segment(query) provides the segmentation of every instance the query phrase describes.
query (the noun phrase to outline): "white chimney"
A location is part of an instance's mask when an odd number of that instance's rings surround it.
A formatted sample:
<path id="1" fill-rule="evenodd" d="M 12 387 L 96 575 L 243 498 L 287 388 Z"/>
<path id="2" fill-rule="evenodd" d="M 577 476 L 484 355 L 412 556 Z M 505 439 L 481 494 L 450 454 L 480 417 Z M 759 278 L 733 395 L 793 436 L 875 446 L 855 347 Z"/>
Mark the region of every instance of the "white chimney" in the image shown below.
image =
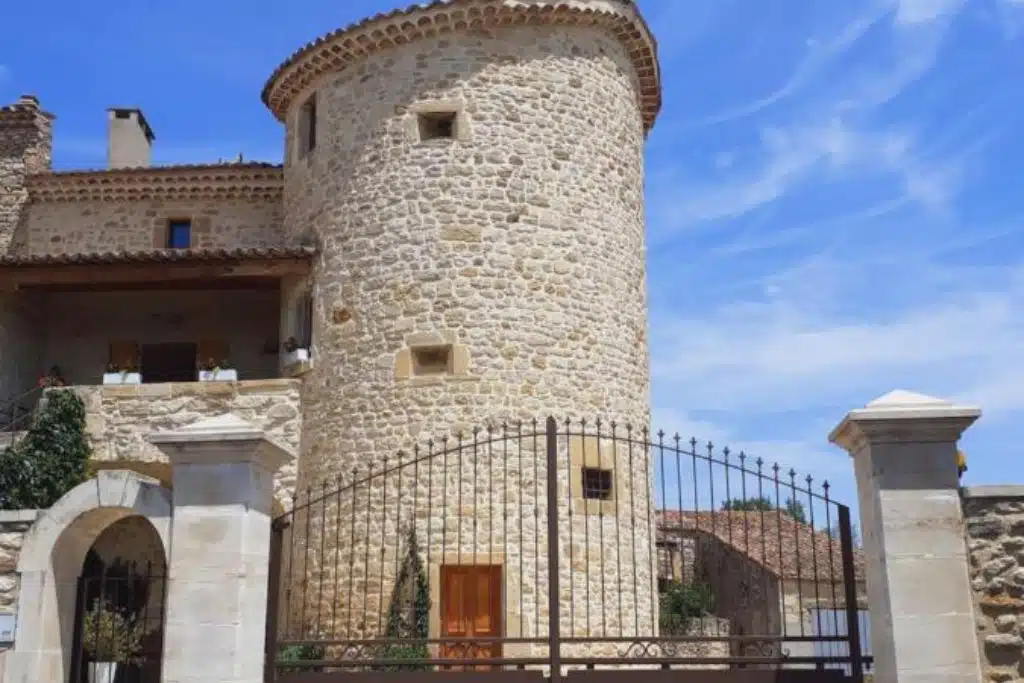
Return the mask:
<path id="1" fill-rule="evenodd" d="M 141 110 L 136 108 L 108 108 L 107 163 L 109 169 L 150 166 L 151 158 L 151 146 L 155 136 Z"/>

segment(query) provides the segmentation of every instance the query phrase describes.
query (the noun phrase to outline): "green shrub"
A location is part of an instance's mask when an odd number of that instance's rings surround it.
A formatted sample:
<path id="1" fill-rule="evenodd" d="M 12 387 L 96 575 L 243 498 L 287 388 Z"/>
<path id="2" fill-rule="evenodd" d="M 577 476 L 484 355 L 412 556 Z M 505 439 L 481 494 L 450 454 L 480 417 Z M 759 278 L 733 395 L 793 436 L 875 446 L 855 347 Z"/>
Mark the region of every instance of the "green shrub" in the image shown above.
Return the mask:
<path id="1" fill-rule="evenodd" d="M 82 646 L 94 662 L 113 662 L 133 664 L 141 662 L 142 642 L 143 635 L 142 626 L 134 616 L 115 609 L 109 602 L 96 600 L 84 617 L 82 627 Z"/>
<path id="2" fill-rule="evenodd" d="M 317 643 L 304 643 L 300 644 L 285 645 L 279 648 L 277 659 L 278 664 L 284 665 L 301 661 L 321 661 L 325 659 L 326 653 L 326 649 L 324 645 Z M 308 667 L 305 671 L 319 672 L 324 667 Z"/>
<path id="3" fill-rule="evenodd" d="M 710 587 L 706 584 L 698 582 L 687 584 L 679 582 L 671 582 L 660 596 L 659 607 L 659 626 L 662 635 L 686 635 L 693 620 L 705 617 L 711 613 L 714 606 L 714 596 Z"/>
<path id="4" fill-rule="evenodd" d="M 0 454 L 0 509 L 48 509 L 70 490 L 87 479 L 90 450 L 85 434 L 85 407 L 80 397 L 70 390 L 50 390 L 45 395 L 25 436 Z"/>

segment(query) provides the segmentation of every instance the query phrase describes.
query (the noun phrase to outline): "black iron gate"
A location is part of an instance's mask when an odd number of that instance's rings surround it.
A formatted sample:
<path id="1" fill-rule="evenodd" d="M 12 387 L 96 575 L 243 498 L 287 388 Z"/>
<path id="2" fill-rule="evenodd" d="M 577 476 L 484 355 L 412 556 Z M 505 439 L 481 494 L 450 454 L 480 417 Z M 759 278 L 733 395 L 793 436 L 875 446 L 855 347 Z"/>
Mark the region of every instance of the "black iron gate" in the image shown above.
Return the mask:
<path id="1" fill-rule="evenodd" d="M 860 681 L 870 660 L 861 651 L 859 619 L 866 606 L 862 558 L 854 543 L 849 509 L 829 498 L 829 485 L 739 454 L 615 423 L 547 420 L 492 426 L 426 444 L 384 462 L 356 463 L 335 479 L 304 490 L 287 513 L 275 520 L 267 642 L 267 679 L 291 683 L 339 681 L 359 673 L 381 679 L 471 671 L 516 678 L 600 678 L 642 675 L 651 683 L 669 675 L 673 681 Z"/>
<path id="2" fill-rule="evenodd" d="M 160 683 L 161 673 L 163 622 L 166 593 L 166 577 L 151 565 L 141 566 L 116 563 L 109 567 L 103 566 L 95 573 L 87 571 L 78 579 L 75 621 L 69 683 Z"/>

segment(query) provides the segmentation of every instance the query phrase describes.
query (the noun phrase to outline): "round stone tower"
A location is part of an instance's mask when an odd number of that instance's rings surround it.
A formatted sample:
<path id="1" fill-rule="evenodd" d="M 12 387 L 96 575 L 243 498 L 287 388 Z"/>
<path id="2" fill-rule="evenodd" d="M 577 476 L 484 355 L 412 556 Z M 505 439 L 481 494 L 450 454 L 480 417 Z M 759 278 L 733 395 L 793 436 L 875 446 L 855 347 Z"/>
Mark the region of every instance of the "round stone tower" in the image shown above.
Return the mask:
<path id="1" fill-rule="evenodd" d="M 649 411 L 649 368 L 646 322 L 642 147 L 661 103 L 654 41 L 631 0 L 451 0 L 378 16 L 319 38 L 292 55 L 269 79 L 262 98 L 286 127 L 285 226 L 295 235 L 316 240 L 320 251 L 312 292 L 314 365 L 305 382 L 302 482 L 318 481 L 359 460 L 392 454 L 414 442 L 493 421 L 570 415 L 646 424 Z"/>
<path id="2" fill-rule="evenodd" d="M 300 488 L 344 476 L 366 463 L 380 463 L 425 441 L 480 426 L 524 419 L 573 416 L 646 426 L 649 418 L 649 365 L 646 329 L 643 144 L 662 102 L 654 40 L 632 0 L 443 0 L 375 17 L 323 36 L 292 55 L 272 74 L 262 100 L 286 126 L 285 224 L 293 239 L 314 241 L 320 253 L 312 278 L 312 367 L 304 379 Z"/>

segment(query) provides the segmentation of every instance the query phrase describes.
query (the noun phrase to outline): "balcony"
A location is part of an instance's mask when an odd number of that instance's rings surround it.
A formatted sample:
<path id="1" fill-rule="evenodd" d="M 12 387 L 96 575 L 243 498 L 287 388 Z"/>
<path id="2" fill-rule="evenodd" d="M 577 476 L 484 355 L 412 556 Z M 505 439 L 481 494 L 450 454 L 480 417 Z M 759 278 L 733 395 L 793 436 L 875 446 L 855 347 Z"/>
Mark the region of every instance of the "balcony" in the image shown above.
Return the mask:
<path id="1" fill-rule="evenodd" d="M 308 294 L 305 290 L 311 252 L 302 248 L 222 251 L 160 250 L 149 252 L 43 256 L 0 256 L 0 285 L 6 293 L 3 330 L 6 355 L 0 378 L 0 399 L 19 395 L 36 385 L 39 378 L 56 368 L 65 385 L 185 382 L 207 379 L 202 370 L 207 365 L 229 370 L 211 379 L 259 380 L 295 374 L 281 339 L 309 339 Z"/>
<path id="2" fill-rule="evenodd" d="M 38 393 L 33 391 L 43 377 L 54 375 L 82 396 L 87 405 L 89 437 L 97 462 L 132 462 L 160 477 L 163 457 L 144 440 L 151 430 L 177 427 L 229 411 L 255 424 L 287 446 L 297 447 L 301 421 L 298 411 L 299 378 L 309 363 L 296 363 L 281 339 L 309 339 L 310 318 L 308 284 L 311 249 L 273 249 L 221 250 L 166 249 L 149 251 L 51 255 L 0 256 L 0 286 L 4 304 L 0 314 L 0 347 L 5 351 L 0 370 L 0 399 L 22 417 L 10 416 L 7 432 L 23 430 Z M 212 375 L 203 370 L 208 365 L 230 370 Z"/>

